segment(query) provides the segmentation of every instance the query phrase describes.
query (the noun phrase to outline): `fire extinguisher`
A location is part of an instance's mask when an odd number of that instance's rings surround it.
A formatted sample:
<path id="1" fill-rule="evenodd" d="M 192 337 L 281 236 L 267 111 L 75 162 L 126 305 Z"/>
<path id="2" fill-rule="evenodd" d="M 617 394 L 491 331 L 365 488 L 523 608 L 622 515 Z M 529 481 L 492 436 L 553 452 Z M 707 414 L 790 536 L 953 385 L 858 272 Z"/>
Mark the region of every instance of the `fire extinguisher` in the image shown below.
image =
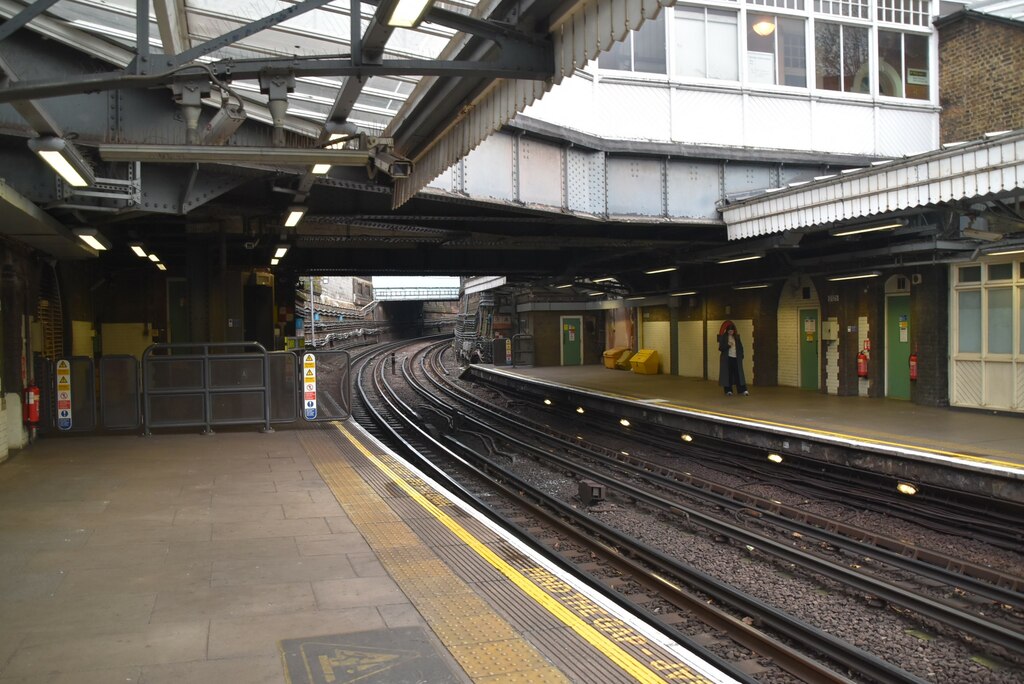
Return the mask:
<path id="1" fill-rule="evenodd" d="M 914 351 L 909 357 L 909 377 L 911 381 L 916 381 L 918 378 L 918 356 L 916 346 Z"/>
<path id="2" fill-rule="evenodd" d="M 861 350 L 857 356 L 857 376 L 863 378 L 867 378 L 868 376 L 869 359 L 866 350 Z"/>
<path id="3" fill-rule="evenodd" d="M 39 423 L 40 415 L 40 390 L 38 386 L 30 385 L 25 388 L 24 395 L 24 402 L 25 406 L 24 417 L 24 422 L 33 426 Z"/>

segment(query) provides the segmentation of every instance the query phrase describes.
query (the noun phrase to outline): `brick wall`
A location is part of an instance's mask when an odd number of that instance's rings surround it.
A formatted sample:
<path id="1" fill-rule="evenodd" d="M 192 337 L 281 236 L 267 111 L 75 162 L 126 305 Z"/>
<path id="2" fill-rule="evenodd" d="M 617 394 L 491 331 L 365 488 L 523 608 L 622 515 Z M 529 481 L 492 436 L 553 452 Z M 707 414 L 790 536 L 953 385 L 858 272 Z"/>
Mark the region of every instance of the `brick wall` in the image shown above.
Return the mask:
<path id="1" fill-rule="evenodd" d="M 918 351 L 918 380 L 911 383 L 911 398 L 914 403 L 933 406 L 949 406 L 949 361 L 948 357 L 949 343 L 949 268 L 941 265 L 919 269 L 920 282 L 911 285 L 911 319 L 917 322 L 911 329 L 911 343 Z"/>
<path id="2" fill-rule="evenodd" d="M 946 22 L 939 22 L 940 102 L 942 109 L 940 117 L 942 143 L 977 139 L 990 132 L 1024 128 L 1024 24 L 968 12 L 958 14 Z"/>

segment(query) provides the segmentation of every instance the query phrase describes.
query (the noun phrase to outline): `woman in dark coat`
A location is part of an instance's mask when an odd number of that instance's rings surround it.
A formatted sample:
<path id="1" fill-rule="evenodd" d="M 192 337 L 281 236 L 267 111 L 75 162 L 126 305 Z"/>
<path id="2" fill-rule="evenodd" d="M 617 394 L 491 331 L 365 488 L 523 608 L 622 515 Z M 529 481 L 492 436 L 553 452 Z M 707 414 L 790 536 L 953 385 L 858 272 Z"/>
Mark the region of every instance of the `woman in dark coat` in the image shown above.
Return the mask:
<path id="1" fill-rule="evenodd" d="M 745 396 L 749 395 L 744 375 L 743 366 L 744 351 L 742 343 L 734 325 L 731 321 L 727 321 L 718 337 L 720 357 L 719 383 L 723 388 L 727 396 L 733 396 L 733 386 L 735 385 L 739 393 Z"/>

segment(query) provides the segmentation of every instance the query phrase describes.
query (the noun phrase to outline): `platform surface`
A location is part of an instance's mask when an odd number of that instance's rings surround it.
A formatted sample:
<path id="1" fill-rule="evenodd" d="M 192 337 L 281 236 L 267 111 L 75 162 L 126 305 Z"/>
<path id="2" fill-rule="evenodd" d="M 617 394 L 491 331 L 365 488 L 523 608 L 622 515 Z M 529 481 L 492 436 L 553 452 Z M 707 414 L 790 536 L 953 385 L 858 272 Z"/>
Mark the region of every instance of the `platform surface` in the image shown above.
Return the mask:
<path id="1" fill-rule="evenodd" d="M 362 684 L 544 682 L 728 682 L 685 660 L 688 654 L 673 641 L 630 625 L 586 590 L 577 590 L 505 536 L 445 498 L 352 425 L 332 424 L 314 429 L 218 433 L 213 435 L 91 436 L 41 439 L 0 466 L 0 683 L 299 684 L 358 681 Z"/>
<path id="2" fill-rule="evenodd" d="M 727 396 L 716 382 L 661 374 L 649 375 L 610 369 L 600 365 L 549 367 L 515 367 L 482 365 L 481 368 L 604 393 L 639 401 L 651 401 L 726 417 L 744 418 L 801 429 L 821 431 L 893 445 L 959 455 L 1000 465 L 1024 469 L 1024 415 L 992 414 L 983 411 L 921 406 L 902 400 L 838 396 L 788 387 L 749 387 L 750 396 Z"/>

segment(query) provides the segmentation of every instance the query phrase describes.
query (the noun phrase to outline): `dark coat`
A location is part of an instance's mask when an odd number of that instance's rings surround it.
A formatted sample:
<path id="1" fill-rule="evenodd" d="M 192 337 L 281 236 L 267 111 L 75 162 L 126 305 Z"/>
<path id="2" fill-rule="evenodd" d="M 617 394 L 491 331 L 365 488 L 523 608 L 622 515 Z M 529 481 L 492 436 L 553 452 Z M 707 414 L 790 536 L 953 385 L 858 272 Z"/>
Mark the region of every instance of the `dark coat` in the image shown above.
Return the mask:
<path id="1" fill-rule="evenodd" d="M 729 347 L 727 338 L 729 333 L 725 332 L 717 336 L 720 355 L 719 384 L 723 387 L 729 387 L 728 351 Z M 738 334 L 734 334 L 736 346 L 736 355 L 738 370 L 738 385 L 743 386 L 747 385 L 745 377 L 743 365 L 744 351 L 741 339 Z"/>

